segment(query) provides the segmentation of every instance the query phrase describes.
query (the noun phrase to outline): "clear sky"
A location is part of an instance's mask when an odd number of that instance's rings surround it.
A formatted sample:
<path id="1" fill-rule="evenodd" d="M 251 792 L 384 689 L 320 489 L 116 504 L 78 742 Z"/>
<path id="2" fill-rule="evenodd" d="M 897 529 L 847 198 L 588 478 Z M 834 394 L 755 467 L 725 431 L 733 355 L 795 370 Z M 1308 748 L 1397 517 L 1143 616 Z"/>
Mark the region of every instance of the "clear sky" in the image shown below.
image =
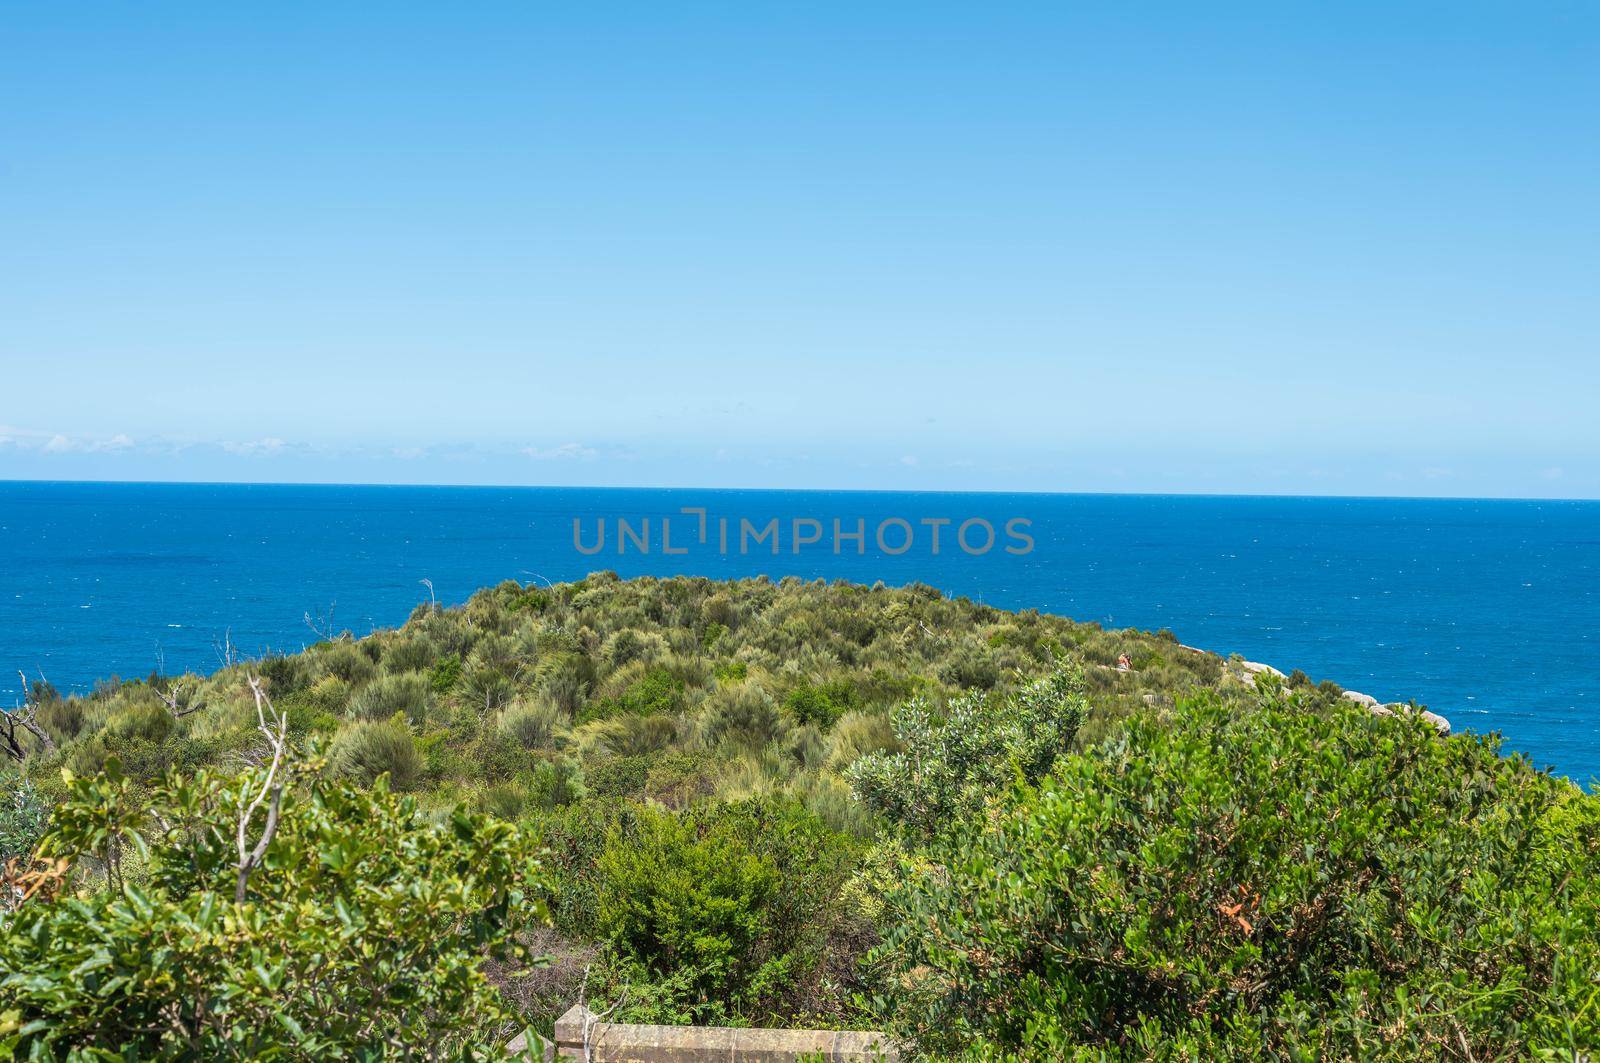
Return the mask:
<path id="1" fill-rule="evenodd" d="M 0 3 L 0 478 L 523 483 L 1600 497 L 1600 4 L 1452 3 L 738 4 Z"/>

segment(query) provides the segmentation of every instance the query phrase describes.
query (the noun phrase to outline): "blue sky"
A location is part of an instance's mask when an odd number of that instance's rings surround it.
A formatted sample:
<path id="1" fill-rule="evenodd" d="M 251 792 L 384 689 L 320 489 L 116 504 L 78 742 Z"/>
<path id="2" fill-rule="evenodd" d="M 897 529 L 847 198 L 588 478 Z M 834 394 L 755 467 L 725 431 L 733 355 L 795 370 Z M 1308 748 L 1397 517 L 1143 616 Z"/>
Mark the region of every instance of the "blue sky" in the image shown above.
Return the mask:
<path id="1" fill-rule="evenodd" d="M 5 4 L 0 27 L 0 478 L 439 482 L 1600 497 L 1600 6 L 1460 3 L 951 5 L 141 4 Z"/>

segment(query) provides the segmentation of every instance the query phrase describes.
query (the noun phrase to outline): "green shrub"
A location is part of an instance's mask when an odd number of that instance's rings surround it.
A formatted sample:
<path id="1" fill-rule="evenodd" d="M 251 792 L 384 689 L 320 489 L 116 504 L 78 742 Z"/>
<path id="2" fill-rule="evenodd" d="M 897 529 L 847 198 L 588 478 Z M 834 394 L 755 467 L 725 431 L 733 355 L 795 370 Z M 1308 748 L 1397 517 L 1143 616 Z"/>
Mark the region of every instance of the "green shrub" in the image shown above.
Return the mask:
<path id="1" fill-rule="evenodd" d="M 105 729 L 108 735 L 118 739 L 142 739 L 158 743 L 168 737 L 176 728 L 176 721 L 163 705 L 152 702 L 144 702 L 123 709 L 108 719 Z"/>
<path id="2" fill-rule="evenodd" d="M 669 808 L 681 809 L 713 792 L 717 762 L 704 751 L 672 751 L 656 759 L 648 769 L 644 787 L 644 797 Z"/>
<path id="3" fill-rule="evenodd" d="M 435 693 L 441 695 L 448 694 L 460 680 L 462 667 L 459 655 L 453 653 L 438 660 L 431 669 L 429 676 L 430 685 Z"/>
<path id="4" fill-rule="evenodd" d="M 265 679 L 275 699 L 292 694 L 304 688 L 308 682 L 308 671 L 305 656 L 269 655 L 256 663 L 255 667 L 259 675 Z"/>
<path id="5" fill-rule="evenodd" d="M 43 833 L 49 817 L 49 809 L 32 783 L 16 772 L 0 772 L 0 867 L 9 860 L 30 855 Z M 0 902 L 0 911 L 5 906 Z"/>
<path id="6" fill-rule="evenodd" d="M 728 631 L 727 625 L 715 622 L 707 624 L 701 639 L 701 644 L 703 649 L 710 651 L 716 644 Z"/>
<path id="7" fill-rule="evenodd" d="M 263 863 L 249 878 L 245 902 L 236 902 L 234 832 L 239 808 L 261 781 L 259 769 L 235 783 L 208 776 L 177 780 L 140 795 L 119 775 L 76 781 L 44 846 L 81 876 L 110 845 L 147 852 L 140 883 L 122 880 L 96 892 L 41 891 L 10 916 L 0 938 L 0 971 L 5 972 L 5 1005 L 0 1011 L 0 1054 L 9 1059 L 301 1059 L 462 1058 L 469 1047 L 500 1043 L 502 1030 L 515 1023 L 481 970 L 485 956 L 509 961 L 521 955 L 515 933 L 543 913 L 533 895 L 540 874 L 530 839 L 508 824 L 456 810 L 440 824 L 420 815 L 414 802 L 381 788 L 364 792 L 316 778 L 290 786 Z M 258 811 L 251 838 L 263 825 Z"/>
<path id="8" fill-rule="evenodd" d="M 362 785 L 373 785 L 382 775 L 388 775 L 391 787 L 398 791 L 411 790 L 417 785 L 423 770 L 423 763 L 410 730 L 405 724 L 396 720 L 364 721 L 348 724 L 339 731 L 332 746 L 332 762 L 337 773 Z"/>
<path id="9" fill-rule="evenodd" d="M 976 817 L 986 802 L 1018 778 L 1037 781 L 1069 746 L 1086 710 L 1080 673 L 1061 669 L 1003 699 L 979 692 L 952 701 L 941 719 L 921 700 L 913 700 L 895 711 L 891 720 L 901 751 L 869 754 L 854 762 L 847 773 L 853 789 L 869 808 L 916 835 L 929 837 L 950 826 Z"/>
<path id="10" fill-rule="evenodd" d="M 558 654 L 542 665 L 538 691 L 544 699 L 557 706 L 569 717 L 577 717 L 589 690 L 593 677 L 593 666 L 583 654 L 571 653 Z"/>
<path id="11" fill-rule="evenodd" d="M 577 714 L 577 723 L 607 719 L 622 715 L 675 715 L 683 709 L 685 683 L 681 678 L 664 667 L 654 667 L 629 686 L 619 697 L 596 700 L 583 707 Z"/>
<path id="12" fill-rule="evenodd" d="M 358 691 L 350 702 L 350 713 L 358 719 L 369 720 L 387 719 L 398 714 L 402 715 L 414 725 L 419 725 L 427 718 L 431 700 L 431 690 L 428 677 L 420 672 L 386 674 L 377 678 Z"/>
<path id="13" fill-rule="evenodd" d="M 335 676 L 327 675 L 318 680 L 300 696 L 308 707 L 337 716 L 343 714 L 351 700 L 351 687 L 346 681 Z"/>
<path id="14" fill-rule="evenodd" d="M 589 793 L 596 797 L 629 799 L 642 797 L 653 759 L 646 755 L 603 755 L 587 760 L 584 765 L 585 785 Z"/>
<path id="15" fill-rule="evenodd" d="M 438 647 L 425 635 L 416 635 L 397 639 L 389 644 L 383 658 L 384 669 L 391 673 L 426 672 L 433 668 L 438 658 Z"/>
<path id="16" fill-rule="evenodd" d="M 856 689 L 848 680 L 838 679 L 819 685 L 803 682 L 785 695 L 783 703 L 785 709 L 797 723 L 814 725 L 824 730 L 829 729 L 845 713 L 857 707 Z"/>
<path id="17" fill-rule="evenodd" d="M 39 722 L 58 742 L 65 741 L 77 736 L 84 730 L 86 719 L 83 699 L 75 697 L 63 699 L 57 698 L 41 703 L 39 709 Z"/>
<path id="18" fill-rule="evenodd" d="M 583 771 L 578 762 L 567 757 L 559 760 L 538 762 L 527 781 L 527 799 L 525 807 L 548 810 L 564 807 L 580 800 L 587 794 Z"/>
<path id="19" fill-rule="evenodd" d="M 612 824 L 596 866 L 596 918 L 598 932 L 626 960 L 653 979 L 675 982 L 678 1005 L 715 999 L 734 1012 L 758 1017 L 781 1007 L 786 995 L 815 970 L 828 929 L 827 910 L 855 864 L 851 844 L 827 831 L 814 817 L 792 802 L 766 800 L 727 805 L 696 805 L 684 814 L 643 806 L 626 821 Z"/>
<path id="20" fill-rule="evenodd" d="M 356 644 L 346 641 L 322 644 L 312 655 L 313 666 L 321 675 L 334 676 L 353 687 L 357 687 L 371 680 L 376 676 L 378 669 L 373 659 Z"/>
<path id="21" fill-rule="evenodd" d="M 979 1045 L 1045 1060 L 1091 1053 L 1117 1058 L 1488 1059 L 1548 1051 L 1578 1059 L 1600 1047 L 1600 805 L 1571 786 L 1497 754 L 1493 741 L 1471 737 L 1441 739 L 1419 719 L 1380 718 L 1350 706 L 1318 715 L 1283 704 L 1254 710 L 1208 698 L 1183 704 L 1170 724 L 1143 714 L 1094 752 L 1064 758 L 1040 787 L 1021 786 L 995 821 L 970 816 L 891 892 L 881 953 L 884 1013 L 928 1050 L 957 1051 Z"/>
<path id="22" fill-rule="evenodd" d="M 757 746 L 767 743 L 777 736 L 781 726 L 781 721 L 777 708 L 769 694 L 753 682 L 749 681 L 735 685 L 720 687 L 706 701 L 700 725 L 707 744 L 713 745 L 726 741 L 748 746 Z"/>
<path id="23" fill-rule="evenodd" d="M 999 682 L 1000 670 L 993 656 L 974 644 L 966 643 L 940 666 L 939 673 L 940 680 L 951 686 L 968 690 L 989 690 Z"/>
<path id="24" fill-rule="evenodd" d="M 510 704 L 517 694 L 517 687 L 511 679 L 491 664 L 469 663 L 464 670 L 460 680 L 454 687 L 454 693 L 461 703 L 471 707 L 479 713 L 492 713 Z"/>
<path id="25" fill-rule="evenodd" d="M 574 733 L 574 737 L 586 753 L 602 756 L 646 756 L 664 749 L 674 741 L 678 732 L 678 724 L 673 719 L 661 715 L 647 716 L 626 715 L 585 725 Z"/>
<path id="26" fill-rule="evenodd" d="M 549 746 L 558 729 L 566 722 L 559 708 L 546 703 L 518 701 L 502 712 L 497 723 L 500 731 L 523 749 L 531 750 Z"/>

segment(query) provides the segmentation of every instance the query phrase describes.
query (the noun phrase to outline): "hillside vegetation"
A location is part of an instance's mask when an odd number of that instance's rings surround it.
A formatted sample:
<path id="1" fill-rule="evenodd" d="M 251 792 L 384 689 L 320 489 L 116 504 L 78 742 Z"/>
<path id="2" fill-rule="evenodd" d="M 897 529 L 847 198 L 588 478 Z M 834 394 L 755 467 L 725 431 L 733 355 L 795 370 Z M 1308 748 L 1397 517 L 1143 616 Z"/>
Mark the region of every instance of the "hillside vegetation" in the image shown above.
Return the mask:
<path id="1" fill-rule="evenodd" d="M 487 1058 L 520 1026 L 543 1027 L 580 996 L 630 1021 L 888 1027 L 915 1053 L 942 1058 L 1502 1058 L 1592 1051 L 1600 1038 L 1600 802 L 1474 736 L 1441 737 L 1417 714 L 1375 715 L 1297 673 L 1283 680 L 1154 635 L 949 599 L 934 590 L 786 580 L 621 579 L 601 572 L 573 584 L 487 588 L 459 609 L 420 605 L 403 627 L 194 675 L 105 683 L 90 696 L 64 697 L 40 683 L 11 720 L 20 759 L 0 783 L 0 853 L 9 859 L 0 942 L 0 1058 L 360 1058 L 475 1054 Z M 274 775 L 274 720 L 285 737 L 285 766 Z"/>

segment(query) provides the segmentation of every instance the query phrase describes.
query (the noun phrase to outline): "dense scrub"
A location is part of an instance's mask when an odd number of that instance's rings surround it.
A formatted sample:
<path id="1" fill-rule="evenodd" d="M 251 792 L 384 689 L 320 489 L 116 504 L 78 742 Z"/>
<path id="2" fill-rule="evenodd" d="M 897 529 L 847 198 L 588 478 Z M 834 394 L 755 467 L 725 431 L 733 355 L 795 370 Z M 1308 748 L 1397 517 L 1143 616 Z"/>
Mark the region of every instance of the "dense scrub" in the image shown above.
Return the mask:
<path id="1" fill-rule="evenodd" d="M 516 930 L 541 916 L 537 860 L 530 835 L 500 820 L 461 812 L 439 824 L 418 815 L 414 799 L 393 794 L 384 783 L 367 791 L 314 776 L 288 788 L 264 859 L 237 902 L 233 828 L 263 769 L 226 781 L 205 773 L 136 792 L 114 759 L 102 775 L 73 782 L 36 862 L 10 878 L 30 895 L 9 914 L 0 941 L 0 1059 L 309 1059 L 446 1056 L 471 1046 L 486 1025 L 516 1025 L 482 971 L 483 958 L 519 956 Z M 73 878 L 93 869 L 103 876 L 96 890 Z"/>
<path id="2" fill-rule="evenodd" d="M 997 806 L 989 829 L 945 831 L 888 897 L 885 940 L 873 958 L 886 975 L 879 1009 L 924 1046 L 954 1053 L 1052 1058 L 1502 1058 L 1544 1049 L 1571 1060 L 1600 1046 L 1600 813 L 1594 800 L 1475 739 L 1442 740 L 1421 720 L 1380 718 L 1353 706 L 1313 714 L 1280 698 L 1244 710 L 1208 697 L 1187 703 L 1170 721 L 1136 718 L 1093 753 L 1065 756 L 1042 783 L 1020 782 Z"/>
<path id="3" fill-rule="evenodd" d="M 0 952 L 0 1051 L 123 1042 L 146 1056 L 218 1028 L 214 1012 L 161 1011 L 162 981 L 115 941 L 165 927 L 194 980 L 262 1004 L 213 1055 L 262 1053 L 281 1011 L 302 1028 L 273 1049 L 300 1059 L 360 1044 L 396 1054 L 407 1046 L 335 1014 L 306 1028 L 305 988 L 323 974 L 296 968 L 288 934 L 336 934 L 351 949 L 424 932 L 420 922 L 344 921 L 331 891 L 294 869 L 385 837 L 432 854 L 406 873 L 370 850 L 346 885 L 447 892 L 431 918 L 456 951 L 417 951 L 411 982 L 455 1010 L 436 1029 L 439 1044 L 493 1043 L 524 1022 L 543 1027 L 581 995 L 638 1021 L 889 1026 L 918 1053 L 1199 1059 L 1272 1055 L 1478 1059 L 1593 1046 L 1597 1024 L 1596 801 L 1469 736 L 1443 739 L 1407 713 L 1377 718 L 1297 673 L 1284 682 L 1155 635 L 947 599 L 933 590 L 786 581 L 630 580 L 603 573 L 558 587 L 500 584 L 453 610 L 421 605 L 401 629 L 321 642 L 298 654 L 232 664 L 214 674 L 107 683 L 85 698 L 35 688 L 30 706 L 48 735 L 0 785 L 0 847 L 13 863 L 5 888 L 52 882 L 9 915 Z M 238 766 L 261 761 L 252 676 L 286 715 L 300 772 L 281 838 L 243 906 L 212 902 L 258 935 L 217 954 L 185 951 L 207 896 L 221 896 L 200 823 L 229 815 Z M 119 1003 L 84 998 L 39 939 L 98 941 L 129 967 Z M 516 941 L 552 959 L 535 968 L 515 960 Z M 368 992 L 362 1008 L 418 1014 Z M 504 858 L 474 869 L 474 846 Z"/>

